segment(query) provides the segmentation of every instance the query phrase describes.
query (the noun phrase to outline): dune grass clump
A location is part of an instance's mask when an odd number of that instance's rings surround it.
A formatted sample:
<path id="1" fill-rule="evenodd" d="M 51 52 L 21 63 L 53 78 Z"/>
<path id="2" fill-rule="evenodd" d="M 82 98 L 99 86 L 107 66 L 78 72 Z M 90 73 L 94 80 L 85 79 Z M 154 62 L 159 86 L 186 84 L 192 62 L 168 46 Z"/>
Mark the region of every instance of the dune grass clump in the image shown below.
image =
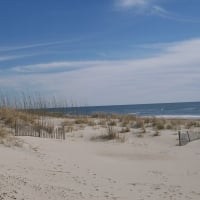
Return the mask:
<path id="1" fill-rule="evenodd" d="M 136 116 L 134 115 L 122 115 L 120 116 L 119 117 L 119 121 L 121 125 L 121 127 L 124 127 L 131 126 L 132 123 L 136 120 Z"/>
<path id="2" fill-rule="evenodd" d="M 133 124 L 133 128 L 139 129 L 140 128 L 144 128 L 144 120 L 138 118 Z"/>
<path id="3" fill-rule="evenodd" d="M 41 121 L 37 121 L 33 123 L 32 122 L 32 126 L 35 131 L 39 133 L 41 130 L 51 134 L 52 132 L 53 134 L 54 126 L 50 123 L 45 123 Z"/>
<path id="4" fill-rule="evenodd" d="M 28 124 L 34 124 L 36 119 L 38 118 L 35 114 L 23 111 L 24 110 L 19 110 L 11 108 L 5 107 L 7 108 L 0 108 L 0 120 L 4 122 L 5 125 L 11 128 L 13 128 L 15 127 L 17 122 L 22 122 Z"/>
<path id="5" fill-rule="evenodd" d="M 97 124 L 102 127 L 105 128 L 106 126 L 106 119 L 99 119 L 98 123 Z"/>
<path id="6" fill-rule="evenodd" d="M 113 126 L 108 126 L 106 130 L 106 134 L 104 135 L 102 135 L 102 139 L 107 140 L 113 140 L 118 138 L 118 134 L 116 130 Z"/>
<path id="7" fill-rule="evenodd" d="M 74 124 L 88 124 L 88 117 L 86 116 L 78 116 L 76 117 L 74 122 L 76 123 Z"/>
<path id="8" fill-rule="evenodd" d="M 190 121 L 186 123 L 185 127 L 188 129 L 196 127 L 200 127 L 200 122 L 198 121 Z"/>
<path id="9" fill-rule="evenodd" d="M 156 130 L 154 134 L 152 135 L 155 136 L 160 136 L 161 134 L 159 130 Z"/>
<path id="10" fill-rule="evenodd" d="M 92 126 L 93 127 L 97 125 L 97 123 L 93 120 L 88 120 L 87 124 L 88 126 Z"/>
<path id="11" fill-rule="evenodd" d="M 116 126 L 117 124 L 118 123 L 114 120 L 109 120 L 108 122 L 108 126 Z"/>
<path id="12" fill-rule="evenodd" d="M 23 141 L 14 137 L 12 133 L 12 132 L 7 129 L 3 127 L 0 127 L 0 144 L 1 144 L 7 147 L 14 147 L 12 146 L 18 147 L 22 147 L 23 145 Z"/>
<path id="13" fill-rule="evenodd" d="M 99 141 L 97 140 L 104 141 L 114 140 L 118 141 L 123 142 L 125 141 L 125 136 L 120 136 L 117 130 L 114 126 L 107 126 L 105 130 L 106 132 L 104 134 L 97 136 L 92 137 L 92 138 L 90 139 L 94 141 L 95 140 Z"/>
<path id="14" fill-rule="evenodd" d="M 92 119 L 93 118 L 100 119 L 104 119 L 108 117 L 108 114 L 102 112 L 99 112 L 91 114 Z"/>
<path id="15" fill-rule="evenodd" d="M 6 130 L 4 128 L 0 127 L 0 138 L 5 138 L 8 134 Z"/>
<path id="16" fill-rule="evenodd" d="M 165 123 L 166 123 L 165 119 L 161 119 L 153 118 L 152 126 L 157 130 L 161 130 L 165 129 Z"/>
<path id="17" fill-rule="evenodd" d="M 130 132 L 130 128 L 128 127 L 122 127 L 120 131 L 120 133 L 125 133 Z"/>

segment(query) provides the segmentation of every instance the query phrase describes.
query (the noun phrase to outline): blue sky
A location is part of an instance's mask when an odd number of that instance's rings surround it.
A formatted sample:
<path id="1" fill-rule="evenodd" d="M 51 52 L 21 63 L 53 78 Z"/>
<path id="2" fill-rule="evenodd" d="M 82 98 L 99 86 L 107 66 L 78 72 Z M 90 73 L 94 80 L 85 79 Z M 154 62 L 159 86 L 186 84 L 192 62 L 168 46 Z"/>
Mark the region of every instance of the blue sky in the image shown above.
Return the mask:
<path id="1" fill-rule="evenodd" d="M 200 0 L 103 0 L 99 1 L 95 0 L 33 0 L 0 0 L 0 91 L 12 94 L 16 92 L 41 93 L 46 96 L 64 96 L 69 99 L 73 99 L 83 104 L 98 105 L 144 103 L 196 101 L 200 101 L 200 54 Z"/>

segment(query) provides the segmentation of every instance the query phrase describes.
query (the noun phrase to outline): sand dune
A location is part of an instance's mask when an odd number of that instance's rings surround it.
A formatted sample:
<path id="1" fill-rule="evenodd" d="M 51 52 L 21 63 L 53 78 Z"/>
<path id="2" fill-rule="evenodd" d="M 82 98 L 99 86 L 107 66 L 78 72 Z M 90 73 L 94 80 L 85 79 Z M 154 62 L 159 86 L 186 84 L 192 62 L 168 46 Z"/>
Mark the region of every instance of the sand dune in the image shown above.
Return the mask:
<path id="1" fill-rule="evenodd" d="M 120 199 L 157 200 L 164 199 L 181 200 L 185 199 L 200 200 L 200 141 L 196 141 L 182 147 L 176 145 L 177 136 L 168 131 L 157 137 L 134 138 L 130 139 L 131 142 L 120 143 L 112 141 L 106 142 L 96 142 L 78 137 L 69 137 L 65 140 L 58 140 L 24 137 L 25 147 L 21 148 L 15 147 L 11 148 L 0 146 L 0 200 L 6 200 L 15 199 L 24 200 L 74 199 L 93 199 Z"/>

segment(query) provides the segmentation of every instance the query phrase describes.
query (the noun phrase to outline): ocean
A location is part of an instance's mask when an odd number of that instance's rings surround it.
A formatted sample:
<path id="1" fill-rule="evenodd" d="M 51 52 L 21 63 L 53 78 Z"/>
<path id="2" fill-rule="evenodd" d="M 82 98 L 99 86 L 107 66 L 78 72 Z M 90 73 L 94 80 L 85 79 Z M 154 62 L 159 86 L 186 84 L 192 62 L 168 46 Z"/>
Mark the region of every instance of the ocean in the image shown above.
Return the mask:
<path id="1" fill-rule="evenodd" d="M 101 113 L 105 113 L 112 114 L 110 113 L 119 114 L 132 114 L 142 116 L 153 116 L 158 117 L 179 118 L 200 118 L 200 102 L 187 102 L 183 103 L 166 103 L 146 104 L 125 105 L 120 105 L 100 106 L 87 106 L 81 107 L 65 108 L 65 113 L 76 114 L 86 114 Z"/>

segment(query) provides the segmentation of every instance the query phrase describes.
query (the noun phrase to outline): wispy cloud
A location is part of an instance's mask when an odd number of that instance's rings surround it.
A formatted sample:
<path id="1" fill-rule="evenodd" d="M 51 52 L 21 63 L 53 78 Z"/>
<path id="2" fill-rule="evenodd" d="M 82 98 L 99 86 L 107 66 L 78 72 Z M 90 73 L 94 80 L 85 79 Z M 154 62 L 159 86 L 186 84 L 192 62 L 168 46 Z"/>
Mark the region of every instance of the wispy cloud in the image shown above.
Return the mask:
<path id="1" fill-rule="evenodd" d="M 14 46 L 0 47 L 0 50 L 1 52 L 12 51 L 26 49 L 40 47 L 53 45 L 58 44 L 64 43 L 60 41 L 56 42 L 42 43 L 32 44 L 20 46 Z"/>
<path id="2" fill-rule="evenodd" d="M 0 52 L 16 51 L 18 50 L 29 49 L 43 47 L 53 46 L 61 44 L 68 44 L 82 41 L 83 40 L 88 39 L 86 38 L 74 38 L 76 39 L 65 40 L 52 42 L 40 43 L 36 43 L 24 45 L 18 46 L 8 46 L 0 47 Z"/>
<path id="3" fill-rule="evenodd" d="M 62 68 L 62 71 L 68 71 L 69 68 L 74 69 L 81 69 L 86 68 L 93 67 L 101 65 L 105 65 L 106 63 L 111 64 L 111 62 L 109 61 L 66 61 L 62 62 L 53 62 L 36 64 L 23 66 L 17 66 L 12 68 L 12 71 L 24 73 L 36 73 L 45 72 L 47 73 L 51 71 L 52 70 L 57 71 L 55 70 L 60 71 Z M 113 63 L 115 63 L 114 61 Z"/>
<path id="4" fill-rule="evenodd" d="M 0 62 L 4 61 L 8 61 L 17 59 L 25 57 L 27 55 L 12 55 L 8 56 L 0 56 Z"/>
<path id="5" fill-rule="evenodd" d="M 116 0 L 117 2 L 117 6 L 124 9 L 133 9 L 135 13 L 140 14 L 151 15 L 155 15 L 164 18 L 171 19 L 175 19 L 175 15 L 174 17 L 172 13 L 171 13 L 162 7 L 160 4 L 163 1 L 153 0 Z"/>
<path id="6" fill-rule="evenodd" d="M 179 22 L 194 23 L 200 23 L 200 20 L 192 19 L 183 17 L 180 15 L 167 10 L 160 4 L 164 1 L 163 0 L 157 1 L 159 0 L 115 0 L 117 6 L 123 9 L 133 9 L 136 14 L 141 14 L 158 16 L 165 19 L 172 20 Z"/>
<path id="7" fill-rule="evenodd" d="M 14 73 L 4 76 L 0 74 L 0 83 L 2 87 L 9 88 L 17 88 L 22 90 L 31 89 L 33 91 L 41 90 L 44 94 L 51 92 L 52 94 L 59 95 L 65 94 L 76 99 L 88 99 L 93 104 L 109 104 L 132 103 L 161 102 L 168 101 L 168 102 L 177 101 L 191 101 L 200 99 L 199 87 L 200 73 L 200 59 L 199 55 L 200 47 L 200 38 L 190 40 L 171 43 L 167 44 L 162 47 L 164 51 L 158 55 L 153 57 L 135 60 L 109 61 L 84 61 L 56 62 L 33 65 L 18 67 L 19 72 L 18 74 Z M 67 69 L 70 65 L 78 69 L 69 71 Z M 53 73 L 48 73 L 50 69 L 56 71 Z M 65 69 L 61 72 L 56 70 L 60 68 Z M 24 72 L 27 72 L 26 76 L 24 76 Z M 19 73 L 21 69 L 23 73 Z M 31 72 L 39 72 L 36 74 Z"/>
<path id="8" fill-rule="evenodd" d="M 119 6 L 128 8 L 129 7 L 137 7 L 135 8 L 141 7 L 145 7 L 149 5 L 151 2 L 152 4 L 152 0 L 117 0 L 117 5 Z"/>
<path id="9" fill-rule="evenodd" d="M 153 6 L 156 5 L 157 0 L 114 0 L 116 1 L 116 5 L 120 8 L 125 9 L 133 9 L 139 13 L 141 14 L 141 13 L 145 14 L 144 13 L 150 12 Z"/>
<path id="10" fill-rule="evenodd" d="M 200 23 L 200 20 L 185 18 L 186 17 L 182 17 L 179 15 L 168 11 L 162 7 L 158 5 L 154 5 L 151 7 L 150 14 L 159 16 L 166 19 L 173 20 L 179 22 L 194 23 Z"/>

